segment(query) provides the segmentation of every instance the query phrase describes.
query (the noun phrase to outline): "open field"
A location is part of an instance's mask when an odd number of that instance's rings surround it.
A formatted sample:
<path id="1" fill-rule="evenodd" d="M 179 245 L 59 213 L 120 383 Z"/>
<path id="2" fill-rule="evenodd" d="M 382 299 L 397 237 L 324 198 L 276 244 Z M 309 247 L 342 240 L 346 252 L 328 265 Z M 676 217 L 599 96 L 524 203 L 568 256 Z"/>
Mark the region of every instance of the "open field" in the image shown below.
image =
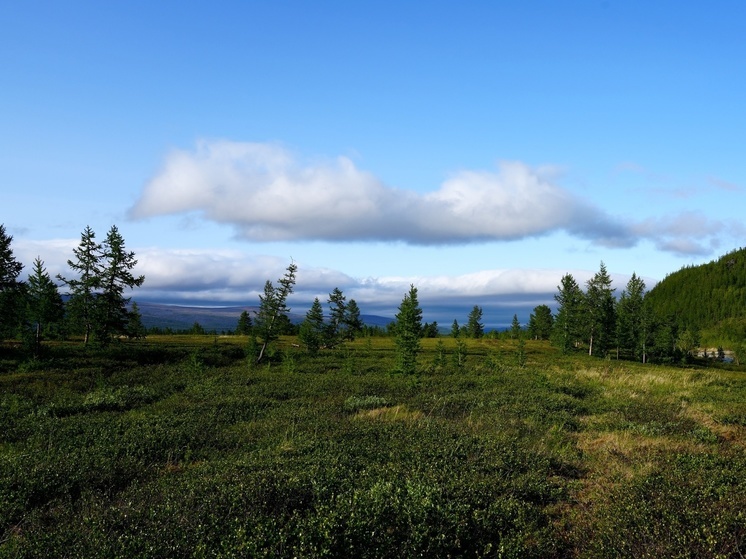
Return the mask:
<path id="1" fill-rule="evenodd" d="M 542 342 L 526 342 L 525 354 L 511 341 L 468 340 L 468 353 L 460 366 L 454 360 L 454 339 L 424 340 L 417 376 L 397 375 L 393 339 L 369 337 L 309 358 L 288 339 L 282 339 L 270 365 L 253 366 L 244 359 L 245 337 L 154 337 L 146 341 L 123 343 L 104 351 L 86 351 L 78 345 L 52 346 L 39 361 L 23 361 L 12 347 L 0 352 L 0 557 L 517 557 L 742 557 L 746 549 L 746 369 L 727 364 L 678 368 L 564 355 Z"/>

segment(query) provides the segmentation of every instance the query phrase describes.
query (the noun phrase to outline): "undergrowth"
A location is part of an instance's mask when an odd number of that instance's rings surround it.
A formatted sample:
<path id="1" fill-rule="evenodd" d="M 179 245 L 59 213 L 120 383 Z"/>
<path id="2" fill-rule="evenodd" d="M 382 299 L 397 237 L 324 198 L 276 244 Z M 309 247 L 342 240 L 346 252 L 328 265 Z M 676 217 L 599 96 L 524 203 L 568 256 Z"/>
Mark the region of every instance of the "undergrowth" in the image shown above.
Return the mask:
<path id="1" fill-rule="evenodd" d="M 685 369 L 601 360 L 579 355 L 561 356 L 543 342 L 469 341 L 466 359 L 459 363 L 447 357 L 457 349 L 453 340 L 425 340 L 417 375 L 399 375 L 390 339 L 360 340 L 310 358 L 285 339 L 269 364 L 254 365 L 231 339 L 204 338 L 125 343 L 103 351 L 60 344 L 32 362 L 12 348 L 0 355 L 0 557 L 590 557 L 737 557 L 746 552 L 745 420 L 743 371 L 717 368 Z"/>

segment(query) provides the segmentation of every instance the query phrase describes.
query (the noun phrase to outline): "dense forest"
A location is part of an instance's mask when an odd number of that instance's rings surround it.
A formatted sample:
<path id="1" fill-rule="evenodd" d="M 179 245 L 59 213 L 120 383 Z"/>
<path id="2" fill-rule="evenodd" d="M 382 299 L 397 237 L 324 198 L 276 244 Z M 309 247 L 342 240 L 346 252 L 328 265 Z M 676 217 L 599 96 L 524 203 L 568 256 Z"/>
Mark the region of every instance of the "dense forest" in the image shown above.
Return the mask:
<path id="1" fill-rule="evenodd" d="M 746 337 L 746 249 L 742 248 L 728 253 L 716 260 L 699 266 L 688 266 L 669 275 L 649 292 L 646 298 L 652 311 L 659 316 L 672 317 L 681 329 L 698 330 L 725 345 L 732 345 L 743 341 Z"/>

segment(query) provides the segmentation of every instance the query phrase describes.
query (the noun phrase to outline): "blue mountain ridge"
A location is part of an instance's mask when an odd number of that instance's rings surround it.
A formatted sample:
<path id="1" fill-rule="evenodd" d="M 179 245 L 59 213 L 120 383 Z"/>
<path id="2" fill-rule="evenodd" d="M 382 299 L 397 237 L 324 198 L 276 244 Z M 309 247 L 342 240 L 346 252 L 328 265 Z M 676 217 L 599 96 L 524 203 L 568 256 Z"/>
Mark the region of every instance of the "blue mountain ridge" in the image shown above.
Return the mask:
<path id="1" fill-rule="evenodd" d="M 136 301 L 144 324 L 146 328 L 156 327 L 177 330 L 190 329 L 196 321 L 207 331 L 225 332 L 234 330 L 242 311 L 248 311 L 251 317 L 258 310 L 258 306 L 232 306 L 222 307 L 188 306 L 158 303 L 143 301 Z M 362 314 L 361 319 L 365 325 L 372 326 L 386 327 L 394 318 Z M 290 312 L 288 316 L 293 323 L 301 323 L 304 319 L 306 314 Z"/>

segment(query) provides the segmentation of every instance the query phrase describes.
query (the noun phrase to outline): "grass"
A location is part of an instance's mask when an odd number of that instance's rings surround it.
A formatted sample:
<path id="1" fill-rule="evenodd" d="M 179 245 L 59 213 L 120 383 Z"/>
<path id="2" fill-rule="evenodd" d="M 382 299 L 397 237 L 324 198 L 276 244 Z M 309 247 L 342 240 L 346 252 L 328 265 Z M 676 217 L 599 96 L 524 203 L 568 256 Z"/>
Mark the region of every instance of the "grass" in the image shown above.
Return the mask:
<path id="1" fill-rule="evenodd" d="M 77 345 L 53 345 L 39 361 L 29 361 L 7 346 L 0 357 L 0 557 L 588 557 L 739 557 L 746 552 L 746 407 L 744 370 L 736 367 L 667 367 L 562 355 L 543 342 L 527 342 L 520 361 L 517 342 L 470 339 L 463 364 L 437 359 L 437 340 L 424 340 L 417 376 L 398 375 L 392 339 L 366 338 L 309 358 L 289 338 L 280 341 L 269 364 L 253 365 L 244 358 L 245 337 L 169 337 L 123 344 L 106 351 L 85 351 Z M 455 351 L 455 340 L 443 338 L 448 356 Z"/>

